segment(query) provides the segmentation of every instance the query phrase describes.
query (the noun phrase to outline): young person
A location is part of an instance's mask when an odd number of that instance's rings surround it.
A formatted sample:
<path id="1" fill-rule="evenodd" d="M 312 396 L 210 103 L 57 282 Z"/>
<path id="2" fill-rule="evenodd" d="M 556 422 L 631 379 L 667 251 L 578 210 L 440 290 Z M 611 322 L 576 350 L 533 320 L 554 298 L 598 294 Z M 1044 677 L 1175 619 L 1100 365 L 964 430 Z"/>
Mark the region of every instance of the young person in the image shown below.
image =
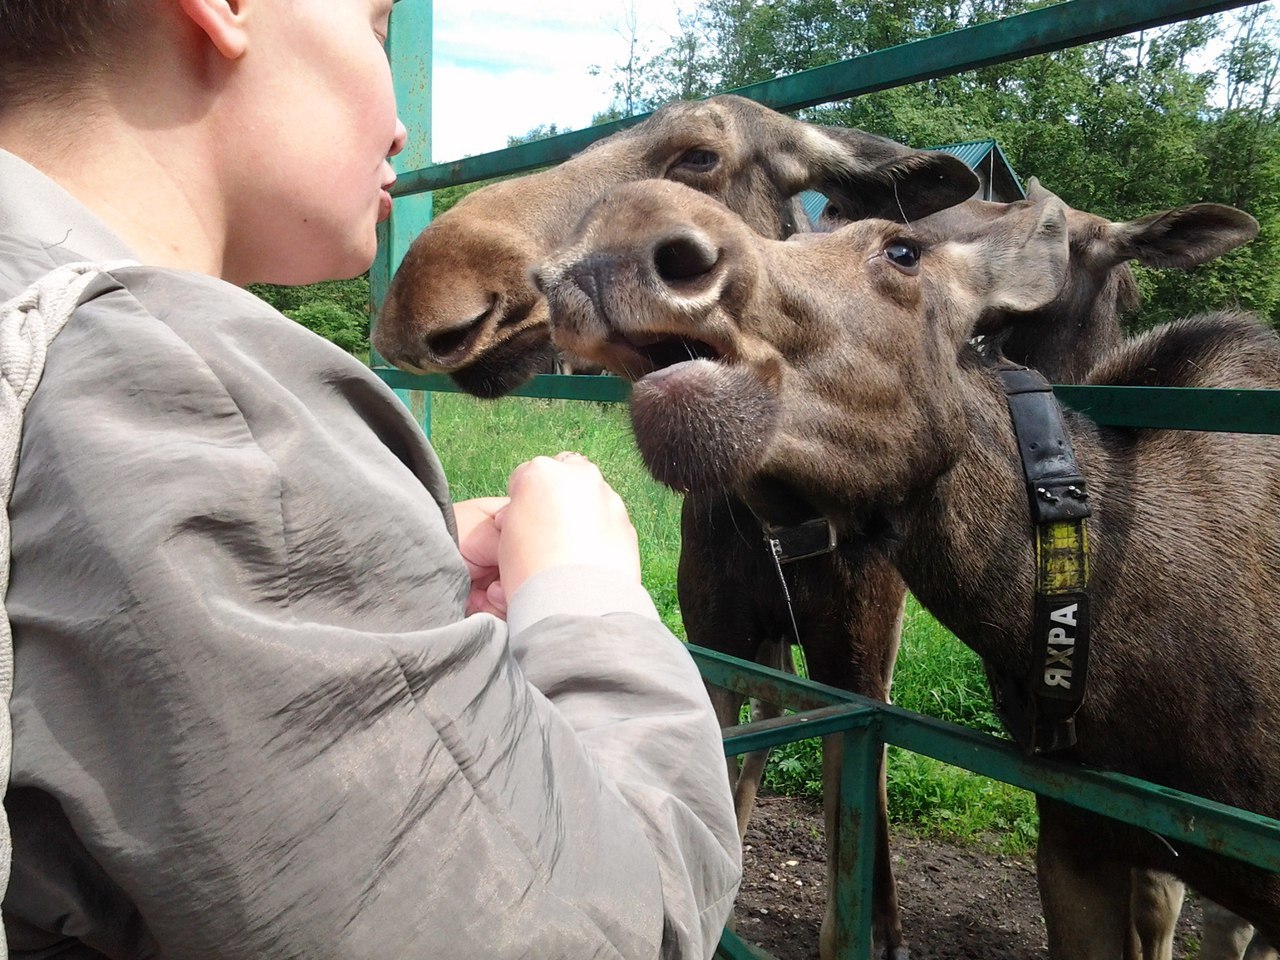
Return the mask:
<path id="1" fill-rule="evenodd" d="M 436 458 L 394 396 L 362 366 L 239 288 L 249 282 L 299 283 L 360 273 L 373 259 L 375 223 L 389 211 L 390 156 L 404 144 L 383 47 L 391 0 L 0 0 L 0 304 L 72 262 L 138 261 L 94 274 L 56 339 L 26 412 L 11 502 L 11 577 L 6 601 L 15 647 L 12 772 L 5 801 L 14 853 L 3 913 L 10 957 L 202 958 L 709 957 L 736 893 L 740 855 L 715 720 L 695 668 L 640 586 L 635 535 L 620 501 L 586 459 L 570 454 L 518 466 L 503 499 L 452 505 Z"/>

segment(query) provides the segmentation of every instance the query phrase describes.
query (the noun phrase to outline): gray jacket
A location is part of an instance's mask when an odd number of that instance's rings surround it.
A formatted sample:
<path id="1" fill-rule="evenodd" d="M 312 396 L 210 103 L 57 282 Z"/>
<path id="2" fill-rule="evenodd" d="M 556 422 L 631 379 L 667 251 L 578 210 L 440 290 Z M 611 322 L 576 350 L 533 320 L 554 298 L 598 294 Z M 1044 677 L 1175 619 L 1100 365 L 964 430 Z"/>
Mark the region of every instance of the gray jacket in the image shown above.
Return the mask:
<path id="1" fill-rule="evenodd" d="M 15 635 L 14 764 L 5 806 L 13 829 L 14 867 L 3 910 L 12 957 L 299 958 L 633 958 L 709 956 L 731 906 L 740 873 L 738 842 L 715 718 L 690 657 L 659 621 L 644 590 L 597 570 L 558 568 L 537 576 L 514 598 L 508 622 L 463 613 L 469 579 L 455 545 L 447 486 L 435 456 L 395 396 L 361 364 L 237 288 L 200 275 L 138 266 L 100 279 L 50 349 L 45 376 L 28 408 L 13 499 L 12 573 L 7 604 Z M 130 256 L 126 247 L 57 185 L 0 150 L 0 302 L 61 262 Z"/>

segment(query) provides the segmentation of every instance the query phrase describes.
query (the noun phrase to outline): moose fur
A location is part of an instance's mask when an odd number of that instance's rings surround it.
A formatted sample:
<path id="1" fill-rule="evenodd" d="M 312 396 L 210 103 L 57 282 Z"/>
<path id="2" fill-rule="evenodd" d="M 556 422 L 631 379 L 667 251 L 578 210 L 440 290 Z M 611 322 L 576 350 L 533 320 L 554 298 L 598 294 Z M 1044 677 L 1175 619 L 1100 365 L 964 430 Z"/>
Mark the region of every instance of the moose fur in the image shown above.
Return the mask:
<path id="1" fill-rule="evenodd" d="M 721 205 L 677 185 L 652 182 L 620 187 L 601 202 L 539 274 L 562 342 L 637 381 L 631 403 L 637 440 L 654 476 L 690 490 L 729 488 L 766 519 L 798 496 L 835 522 L 843 536 L 890 560 L 926 607 L 1017 689 L 1027 686 L 1034 568 L 1027 496 L 996 364 L 969 343 L 987 316 L 1033 312 L 1059 295 L 1070 265 L 1068 212 L 1052 199 L 947 240 L 895 223 L 871 219 L 801 243 L 763 240 Z M 1103 428 L 1067 410 L 1066 423 L 1092 493 L 1091 546 L 1093 633 L 1088 694 L 1077 718 L 1079 741 L 1067 756 L 1272 816 L 1279 815 L 1280 665 L 1266 651 L 1280 621 L 1280 601 L 1271 588 L 1280 578 L 1280 440 L 1253 435 Z M 1253 923 L 1273 943 L 1280 932 L 1280 877 L 1042 798 L 1038 871 L 1053 960 L 1121 957 L 1129 940 L 1130 867 L 1173 873 Z M 1093 365 L 1084 382 L 1146 386 L 1280 388 L 1280 340 L 1251 317 L 1222 313 L 1183 321 L 1123 344 Z M 700 359 L 666 365 L 681 344 Z"/>

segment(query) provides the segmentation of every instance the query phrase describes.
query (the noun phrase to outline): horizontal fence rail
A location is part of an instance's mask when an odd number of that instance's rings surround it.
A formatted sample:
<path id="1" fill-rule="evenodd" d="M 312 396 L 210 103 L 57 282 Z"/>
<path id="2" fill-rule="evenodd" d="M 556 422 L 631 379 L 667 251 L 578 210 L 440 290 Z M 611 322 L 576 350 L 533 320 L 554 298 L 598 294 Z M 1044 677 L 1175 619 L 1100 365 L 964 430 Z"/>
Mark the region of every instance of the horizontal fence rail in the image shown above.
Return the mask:
<path id="1" fill-rule="evenodd" d="M 689 650 L 707 682 L 799 712 L 793 715 L 725 730 L 725 754 L 734 755 L 864 726 L 873 717 L 884 742 L 1158 833 L 1167 839 L 1208 849 L 1280 873 L 1280 821 L 1134 778 L 1073 763 L 1026 755 L 1010 742 L 714 651 L 690 645 Z"/>
<path id="2" fill-rule="evenodd" d="M 603 402 L 624 402 L 629 399 L 631 387 L 628 381 L 611 376 L 569 375 L 545 374 L 539 376 L 507 395 L 511 396 L 556 399 L 589 400 Z M 377 372 L 381 379 L 394 389 L 418 391 L 447 392 L 464 392 L 451 380 L 443 374 L 416 375 L 392 368 L 378 368 Z"/>

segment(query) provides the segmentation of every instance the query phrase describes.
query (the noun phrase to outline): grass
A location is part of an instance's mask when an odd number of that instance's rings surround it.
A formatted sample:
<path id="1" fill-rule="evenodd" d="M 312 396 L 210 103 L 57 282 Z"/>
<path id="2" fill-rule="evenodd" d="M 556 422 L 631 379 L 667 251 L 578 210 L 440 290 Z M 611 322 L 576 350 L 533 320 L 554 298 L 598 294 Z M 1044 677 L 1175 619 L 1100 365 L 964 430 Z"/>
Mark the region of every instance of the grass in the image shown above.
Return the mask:
<path id="1" fill-rule="evenodd" d="M 591 458 L 626 502 L 640 541 L 645 584 L 669 629 L 684 638 L 675 589 L 679 544 L 680 499 L 648 477 L 635 450 L 625 405 L 513 398 L 490 403 L 454 394 L 432 395 L 432 441 L 444 465 L 455 499 L 502 494 L 510 471 L 523 460 L 571 448 Z M 1025 791 L 892 747 L 888 767 L 891 816 L 915 829 L 948 838 L 991 843 L 1010 852 L 1026 852 L 1035 842 L 1036 822 L 1033 797 Z M 893 686 L 894 702 L 907 709 L 992 734 L 1000 733 L 979 659 L 910 598 Z M 821 795 L 821 761 L 818 741 L 807 740 L 777 748 L 771 756 L 765 783 L 781 793 L 811 796 Z"/>

